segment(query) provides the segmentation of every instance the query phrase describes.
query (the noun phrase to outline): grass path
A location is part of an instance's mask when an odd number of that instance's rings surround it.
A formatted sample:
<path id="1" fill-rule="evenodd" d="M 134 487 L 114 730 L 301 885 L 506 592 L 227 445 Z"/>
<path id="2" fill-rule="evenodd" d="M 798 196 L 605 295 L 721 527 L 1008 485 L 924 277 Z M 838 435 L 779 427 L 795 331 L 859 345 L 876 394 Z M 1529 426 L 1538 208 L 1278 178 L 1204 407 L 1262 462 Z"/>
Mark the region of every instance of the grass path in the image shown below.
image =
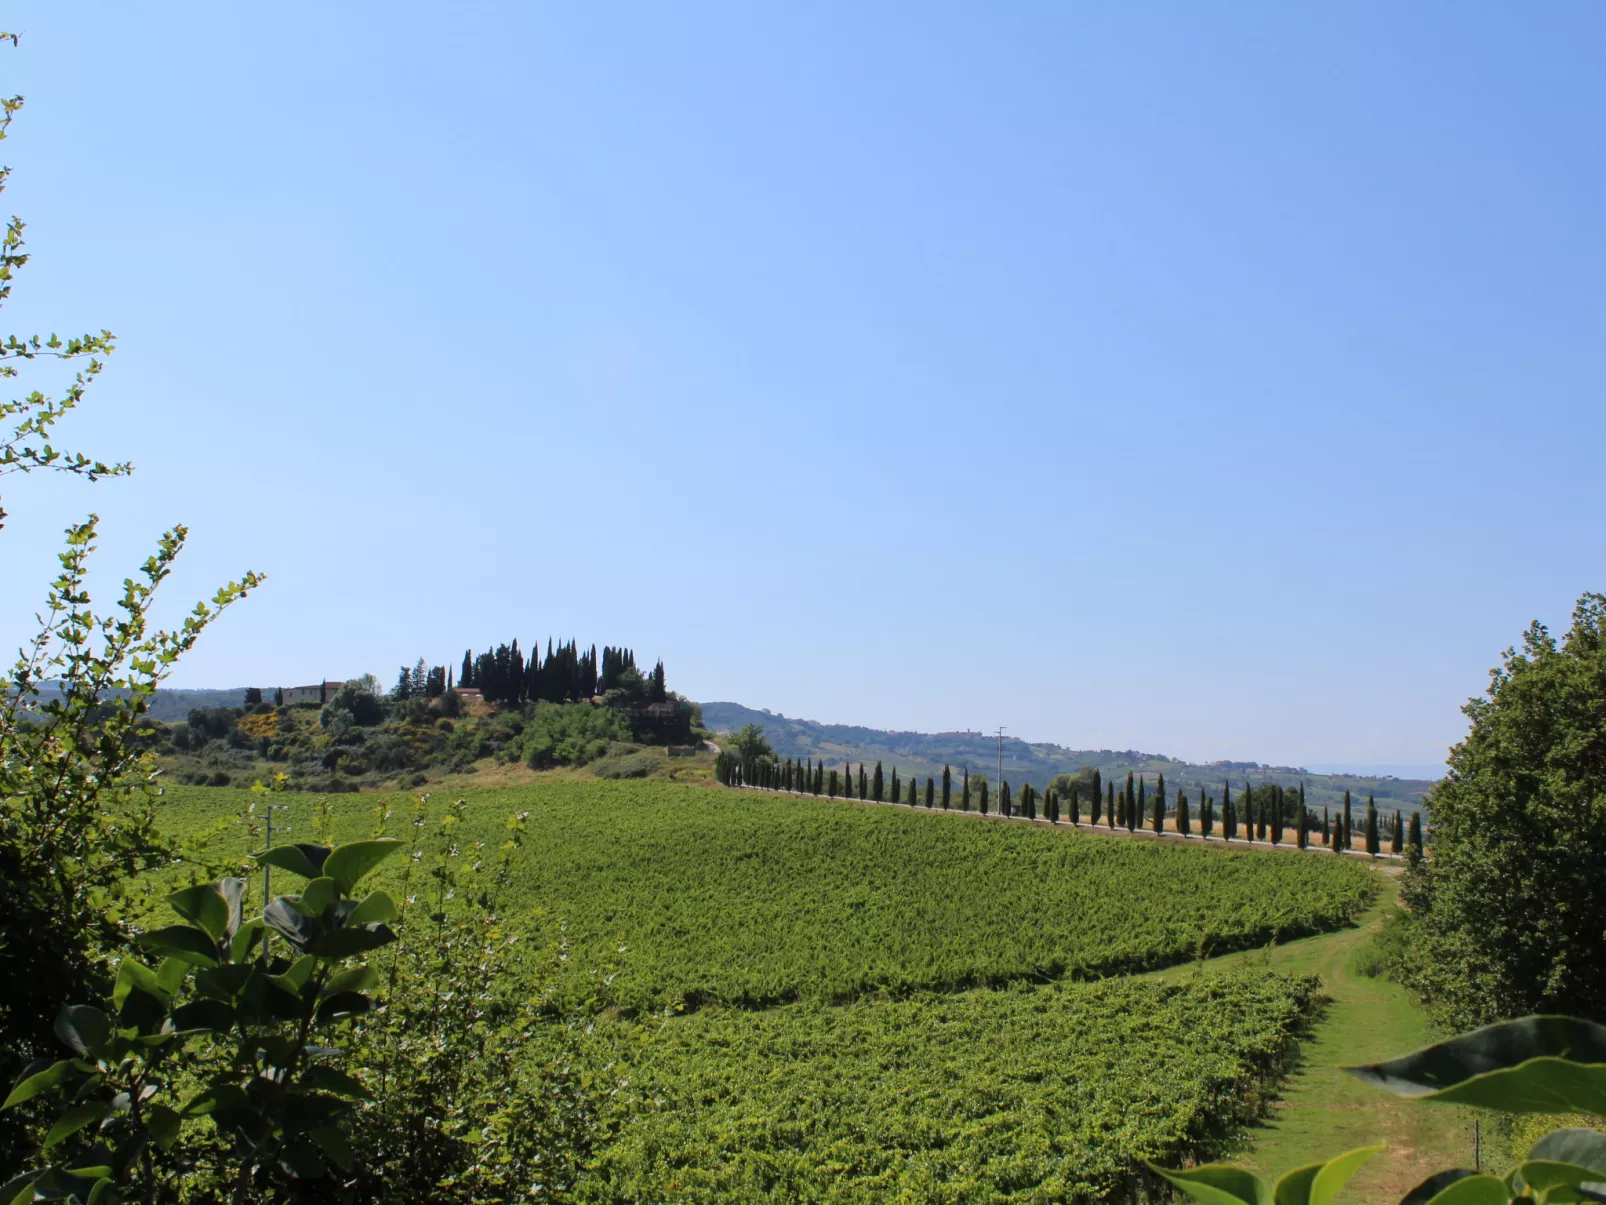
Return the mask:
<path id="1" fill-rule="evenodd" d="M 1233 1159 L 1268 1178 L 1356 1147 L 1386 1143 L 1387 1150 L 1373 1159 L 1337 1199 L 1338 1205 L 1398 1200 L 1435 1170 L 1473 1164 L 1472 1112 L 1465 1109 L 1408 1102 L 1368 1086 L 1337 1070 L 1338 1065 L 1377 1061 L 1429 1044 L 1437 1036 L 1404 990 L 1391 982 L 1361 976 L 1352 969 L 1352 959 L 1396 902 L 1397 885 L 1392 875 L 1380 875 L 1383 890 L 1356 927 L 1264 950 L 1236 954 L 1155 973 L 1155 977 L 1176 979 L 1245 965 L 1320 976 L 1330 1002 L 1301 1049 L 1301 1061 L 1264 1124 L 1250 1131 L 1248 1146 Z"/>

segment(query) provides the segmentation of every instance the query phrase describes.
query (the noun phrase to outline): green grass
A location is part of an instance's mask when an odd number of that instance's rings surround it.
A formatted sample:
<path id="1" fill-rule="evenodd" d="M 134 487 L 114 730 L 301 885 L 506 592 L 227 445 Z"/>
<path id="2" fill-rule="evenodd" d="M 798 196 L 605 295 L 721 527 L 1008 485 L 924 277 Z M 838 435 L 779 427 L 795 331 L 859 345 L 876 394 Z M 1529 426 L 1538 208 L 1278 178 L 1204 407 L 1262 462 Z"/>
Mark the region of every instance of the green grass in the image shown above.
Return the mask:
<path id="1" fill-rule="evenodd" d="M 1388 1149 L 1372 1161 L 1337 1200 L 1343 1205 L 1400 1198 L 1434 1171 L 1473 1163 L 1472 1113 L 1464 1109 L 1410 1102 L 1369 1086 L 1338 1070 L 1339 1066 L 1378 1061 L 1427 1045 L 1443 1036 L 1432 1029 L 1425 1014 L 1397 984 L 1356 973 L 1355 964 L 1388 909 L 1394 908 L 1397 890 L 1391 877 L 1381 876 L 1386 886 L 1357 928 L 1292 942 L 1269 950 L 1231 955 L 1189 968 L 1171 968 L 1152 977 L 1167 981 L 1183 981 L 1259 967 L 1282 974 L 1320 976 L 1328 1002 L 1302 1050 L 1301 1063 L 1280 1095 L 1267 1124 L 1252 1131 L 1250 1144 L 1234 1159 L 1269 1177 L 1356 1147 L 1386 1143 Z"/>
<path id="2" fill-rule="evenodd" d="M 631 949 L 609 991 L 615 1004 L 638 1008 L 718 1002 L 754 1008 L 799 999 L 839 1002 L 882 991 L 950 990 L 1022 979 L 1094 978 L 1163 966 L 1215 950 L 1238 948 L 1345 925 L 1367 900 L 1374 880 L 1365 867 L 1344 859 L 1282 858 L 1181 845 L 1112 841 L 1061 829 L 984 823 L 970 817 L 648 782 L 557 783 L 468 794 L 467 818 L 455 840 L 498 847 L 508 812 L 528 812 L 526 844 L 514 863 L 508 914 L 562 917 L 578 959 L 610 962 L 622 941 Z M 161 822 L 181 832 L 224 818 L 247 798 L 238 791 L 177 788 L 164 805 Z M 342 795 L 330 800 L 337 838 L 370 833 L 376 799 Z M 308 798 L 288 796 L 294 840 L 312 839 L 316 825 Z M 242 854 L 250 844 L 242 832 L 222 838 Z M 404 806 L 389 827 L 405 835 Z"/>

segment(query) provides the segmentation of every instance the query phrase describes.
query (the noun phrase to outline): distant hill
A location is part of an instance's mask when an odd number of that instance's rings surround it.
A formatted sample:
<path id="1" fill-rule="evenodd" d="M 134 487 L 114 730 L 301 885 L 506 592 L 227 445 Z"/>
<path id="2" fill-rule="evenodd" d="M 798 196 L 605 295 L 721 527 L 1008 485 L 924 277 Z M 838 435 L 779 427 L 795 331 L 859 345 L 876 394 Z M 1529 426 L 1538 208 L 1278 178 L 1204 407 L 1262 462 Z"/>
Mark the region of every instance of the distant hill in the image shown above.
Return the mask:
<path id="1" fill-rule="evenodd" d="M 152 718 L 167 723 L 182 722 L 186 720 L 191 710 L 221 707 L 243 707 L 246 687 L 217 689 L 178 689 L 158 688 L 151 701 L 147 714 Z M 53 683 L 44 683 L 41 689 L 41 699 L 47 699 L 59 693 Z"/>
<path id="2" fill-rule="evenodd" d="M 1341 807 L 1344 790 L 1349 790 L 1355 803 L 1363 808 L 1369 794 L 1382 809 L 1416 810 L 1433 784 L 1428 780 L 1362 775 L 1313 773 L 1302 767 L 1272 766 L 1251 762 L 1189 763 L 1167 755 L 1130 750 L 1075 750 L 1051 743 L 1032 743 L 1006 736 L 1003 743 L 1003 777 L 1015 786 L 1028 781 L 1041 789 L 1059 774 L 1074 774 L 1083 767 L 1097 767 L 1106 779 L 1123 779 L 1128 772 L 1166 776 L 1168 787 L 1181 786 L 1196 798 L 1200 788 L 1218 797 L 1224 778 L 1237 790 L 1246 781 L 1256 786 L 1274 782 L 1289 788 L 1305 784 L 1308 807 Z M 762 727 L 779 757 L 822 760 L 827 766 L 880 761 L 907 774 L 940 775 L 943 765 L 991 777 L 998 772 L 998 737 L 979 732 L 920 733 L 882 730 L 793 718 L 731 702 L 700 703 L 705 726 L 717 732 L 730 732 L 752 723 Z"/>

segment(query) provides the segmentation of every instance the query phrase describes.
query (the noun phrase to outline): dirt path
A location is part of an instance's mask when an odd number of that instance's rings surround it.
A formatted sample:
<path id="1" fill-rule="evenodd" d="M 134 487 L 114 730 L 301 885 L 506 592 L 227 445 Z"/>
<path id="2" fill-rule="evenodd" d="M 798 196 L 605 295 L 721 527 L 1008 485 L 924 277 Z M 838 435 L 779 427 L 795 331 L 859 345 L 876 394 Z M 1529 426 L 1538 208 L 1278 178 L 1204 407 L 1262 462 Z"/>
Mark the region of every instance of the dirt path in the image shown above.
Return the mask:
<path id="1" fill-rule="evenodd" d="M 1389 1149 L 1375 1158 L 1337 1199 L 1339 1205 L 1398 1200 L 1433 1171 L 1473 1164 L 1473 1115 L 1466 1109 L 1409 1102 L 1372 1088 L 1337 1070 L 1338 1065 L 1373 1061 L 1402 1054 L 1436 1039 L 1424 1015 L 1397 984 L 1356 974 L 1351 960 L 1393 905 L 1398 892 L 1394 877 L 1385 875 L 1379 899 L 1353 929 L 1301 940 L 1263 951 L 1231 955 L 1157 973 L 1156 977 L 1177 979 L 1245 965 L 1320 976 L 1330 1002 L 1301 1050 L 1301 1065 L 1288 1081 L 1267 1122 L 1251 1131 L 1249 1146 L 1233 1159 L 1268 1177 L 1358 1147 L 1384 1142 Z"/>

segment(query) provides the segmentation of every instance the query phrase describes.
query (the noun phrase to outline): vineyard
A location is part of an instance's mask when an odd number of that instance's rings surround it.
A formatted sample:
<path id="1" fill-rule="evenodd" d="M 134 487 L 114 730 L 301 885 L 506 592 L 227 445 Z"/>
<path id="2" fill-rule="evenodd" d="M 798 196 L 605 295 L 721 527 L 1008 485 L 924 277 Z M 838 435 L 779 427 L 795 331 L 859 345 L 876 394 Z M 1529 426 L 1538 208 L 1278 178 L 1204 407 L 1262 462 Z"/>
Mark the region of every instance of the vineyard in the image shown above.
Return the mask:
<path id="1" fill-rule="evenodd" d="M 966 823 L 966 819 L 650 783 L 564 783 L 472 793 L 457 841 L 499 846 L 509 813 L 527 813 L 525 837 L 508 899 L 512 915 L 562 917 L 577 959 L 612 963 L 621 944 L 630 947 L 609 989 L 612 1004 L 639 1009 L 720 1004 L 750 1008 L 800 1000 L 837 1004 L 877 992 L 947 991 L 1026 980 L 1090 979 L 1139 971 L 1343 926 L 1369 900 L 1374 880 L 1363 866 L 1341 859 L 1280 859 L 1216 849 L 1110 841 L 1069 831 Z M 247 796 L 235 791 L 175 787 L 162 809 L 168 827 L 192 833 L 237 814 Z M 374 797 L 342 796 L 331 802 L 336 840 L 366 835 L 375 829 Z M 310 797 L 289 795 L 292 839 L 310 839 L 315 819 Z M 398 798 L 388 825 L 392 834 L 405 836 L 410 806 Z M 251 839 L 234 827 L 218 838 L 245 852 Z"/>
<path id="2" fill-rule="evenodd" d="M 1284 1066 L 1315 981 L 1246 971 L 1180 986 L 1135 979 L 979 991 L 823 1009 L 802 1005 L 756 1013 L 711 1009 L 667 1024 L 631 1077 L 628 1112 L 583 1199 L 599 1202 L 990 1202 L 1130 1200 L 1143 1182 L 1133 1169 L 1141 1158 L 1169 1161 L 1215 1153 L 1232 1124 L 1250 1119 L 1270 1080 Z"/>

